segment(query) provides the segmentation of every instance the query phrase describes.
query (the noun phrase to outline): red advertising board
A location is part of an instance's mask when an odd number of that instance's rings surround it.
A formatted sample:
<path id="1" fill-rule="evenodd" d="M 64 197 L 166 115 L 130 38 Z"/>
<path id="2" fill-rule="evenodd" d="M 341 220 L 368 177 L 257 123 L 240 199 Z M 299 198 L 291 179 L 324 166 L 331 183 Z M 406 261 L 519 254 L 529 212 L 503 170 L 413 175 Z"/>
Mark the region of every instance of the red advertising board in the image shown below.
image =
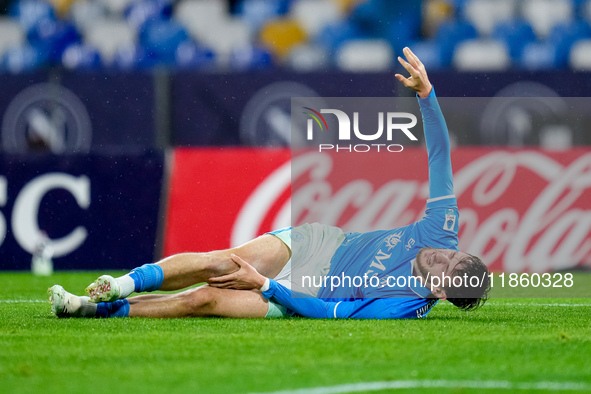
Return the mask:
<path id="1" fill-rule="evenodd" d="M 174 151 L 170 188 L 168 199 L 164 246 L 165 256 L 180 252 L 217 250 L 230 247 L 231 234 L 238 215 L 253 192 L 269 177 L 283 165 L 287 167 L 286 179 L 282 179 L 286 185 L 285 198 L 289 198 L 289 168 L 290 154 L 289 150 L 250 149 L 236 148 L 231 149 L 209 148 L 179 148 Z M 260 224 L 259 228 L 253 230 L 253 237 L 271 229 L 270 215 Z M 273 209 L 265 204 L 265 210 Z"/>
<path id="2" fill-rule="evenodd" d="M 368 154 L 342 152 L 330 154 L 314 152 L 303 152 L 292 157 L 289 150 L 237 149 L 179 149 L 175 153 L 166 229 L 165 254 L 192 251 L 205 251 L 230 247 L 247 241 L 269 230 L 290 225 L 292 217 L 296 223 L 316 221 L 341 227 L 346 231 L 368 231 L 402 226 L 422 217 L 428 192 L 428 170 L 426 152 L 419 148 L 409 148 L 400 153 Z M 507 150 L 483 148 L 457 148 L 451 153 L 454 172 L 454 188 L 460 210 L 460 249 L 480 256 L 493 269 L 519 272 L 542 271 L 571 267 L 576 264 L 591 265 L 591 151 L 583 149 L 555 152 L 530 149 L 524 150 Z"/>

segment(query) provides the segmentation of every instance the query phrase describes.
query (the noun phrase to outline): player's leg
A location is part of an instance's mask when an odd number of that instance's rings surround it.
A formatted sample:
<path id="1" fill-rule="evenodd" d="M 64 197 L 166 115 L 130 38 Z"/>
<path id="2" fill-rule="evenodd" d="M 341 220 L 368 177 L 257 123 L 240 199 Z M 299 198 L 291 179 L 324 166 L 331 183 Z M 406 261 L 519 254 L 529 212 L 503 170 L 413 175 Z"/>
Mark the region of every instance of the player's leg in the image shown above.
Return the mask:
<path id="1" fill-rule="evenodd" d="M 90 302 L 89 297 L 84 297 L 76 296 L 68 292 L 60 285 L 55 285 L 48 289 L 49 301 L 51 304 L 51 309 L 52 313 L 59 317 L 92 317 L 96 316 L 97 304 Z"/>
<path id="2" fill-rule="evenodd" d="M 141 292 L 159 290 L 171 291 L 180 289 L 203 282 L 212 277 L 227 274 L 235 271 L 239 268 L 229 257 L 233 253 L 251 262 L 260 273 L 268 277 L 275 277 L 285 265 L 290 257 L 290 250 L 280 239 L 273 235 L 266 234 L 238 247 L 225 250 L 202 253 L 184 253 L 171 256 L 153 264 L 147 264 L 132 271 L 127 275 L 116 279 L 106 275 L 100 277 L 86 289 L 93 302 L 108 301 L 127 297 L 133 292 Z"/>
<path id="3" fill-rule="evenodd" d="M 211 316 L 241 318 L 263 318 L 269 314 L 269 302 L 258 292 L 221 289 L 205 286 L 174 294 L 143 295 L 109 302 L 91 303 L 88 297 L 81 297 L 70 294 L 57 284 L 49 289 L 50 301 L 52 305 L 52 312 L 59 317 L 143 317 L 166 318 L 201 317 Z"/>
<path id="4" fill-rule="evenodd" d="M 265 234 L 240 246 L 230 249 L 205 253 L 189 253 L 172 256 L 157 263 L 163 270 L 164 280 L 160 290 L 178 290 L 199 283 L 203 282 L 212 277 L 223 275 L 236 271 L 238 267 L 231 258 L 230 254 L 235 254 L 250 262 L 263 275 L 274 278 L 282 269 L 290 258 L 290 250 L 277 236 Z"/>
<path id="5" fill-rule="evenodd" d="M 269 302 L 259 292 L 213 288 L 209 286 L 204 286 L 197 288 L 191 289 L 178 293 L 153 296 L 148 294 L 129 298 L 129 317 L 177 318 L 190 317 L 211 317 L 250 318 L 264 318 L 269 310 Z"/>

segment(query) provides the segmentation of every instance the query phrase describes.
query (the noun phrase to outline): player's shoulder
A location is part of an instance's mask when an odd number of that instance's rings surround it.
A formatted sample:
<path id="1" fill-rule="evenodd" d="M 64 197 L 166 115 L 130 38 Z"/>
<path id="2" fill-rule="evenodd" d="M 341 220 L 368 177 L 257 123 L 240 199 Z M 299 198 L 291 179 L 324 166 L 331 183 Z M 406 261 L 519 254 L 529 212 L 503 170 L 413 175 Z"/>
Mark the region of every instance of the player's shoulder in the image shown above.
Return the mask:
<path id="1" fill-rule="evenodd" d="M 437 208 L 438 212 L 427 215 L 417 223 L 417 229 L 419 245 L 433 247 L 448 249 L 455 249 L 458 244 L 459 222 L 459 214 L 457 208 Z"/>

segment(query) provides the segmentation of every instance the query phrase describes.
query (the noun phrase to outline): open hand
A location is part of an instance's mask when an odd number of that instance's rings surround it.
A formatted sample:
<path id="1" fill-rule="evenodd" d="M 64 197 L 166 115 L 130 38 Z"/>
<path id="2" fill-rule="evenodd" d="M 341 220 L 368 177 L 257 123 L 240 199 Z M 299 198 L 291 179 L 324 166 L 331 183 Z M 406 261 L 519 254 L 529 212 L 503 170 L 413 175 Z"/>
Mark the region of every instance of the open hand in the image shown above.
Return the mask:
<path id="1" fill-rule="evenodd" d="M 262 275 L 251 265 L 235 254 L 231 254 L 231 259 L 239 266 L 239 270 L 230 274 L 222 276 L 210 278 L 207 283 L 213 287 L 230 289 L 245 290 L 260 289 L 263 285 L 266 279 L 263 275 Z"/>
<path id="2" fill-rule="evenodd" d="M 415 91 L 422 98 L 427 97 L 431 92 L 432 86 L 428 78 L 426 70 L 424 66 L 415 54 L 406 46 L 403 50 L 404 54 L 408 61 L 408 62 L 399 56 L 398 60 L 401 64 L 411 75 L 407 78 L 400 74 L 395 74 L 395 77 L 407 87 Z"/>

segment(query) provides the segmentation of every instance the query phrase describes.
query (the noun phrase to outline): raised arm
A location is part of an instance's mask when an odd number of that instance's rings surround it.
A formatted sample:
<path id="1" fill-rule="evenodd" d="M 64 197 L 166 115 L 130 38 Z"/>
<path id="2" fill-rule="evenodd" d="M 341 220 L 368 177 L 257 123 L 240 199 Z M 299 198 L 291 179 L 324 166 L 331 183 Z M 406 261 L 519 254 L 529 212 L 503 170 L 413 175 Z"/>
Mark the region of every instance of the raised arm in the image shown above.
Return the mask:
<path id="1" fill-rule="evenodd" d="M 423 121 L 428 156 L 429 172 L 429 198 L 434 199 L 453 196 L 453 176 L 451 164 L 449 135 L 446 123 L 434 93 L 434 90 L 429 80 L 424 66 L 412 51 L 406 46 L 404 53 L 408 61 L 398 56 L 399 63 L 411 74 L 408 78 L 396 73 L 395 77 L 407 87 L 415 91 L 418 95 Z"/>

